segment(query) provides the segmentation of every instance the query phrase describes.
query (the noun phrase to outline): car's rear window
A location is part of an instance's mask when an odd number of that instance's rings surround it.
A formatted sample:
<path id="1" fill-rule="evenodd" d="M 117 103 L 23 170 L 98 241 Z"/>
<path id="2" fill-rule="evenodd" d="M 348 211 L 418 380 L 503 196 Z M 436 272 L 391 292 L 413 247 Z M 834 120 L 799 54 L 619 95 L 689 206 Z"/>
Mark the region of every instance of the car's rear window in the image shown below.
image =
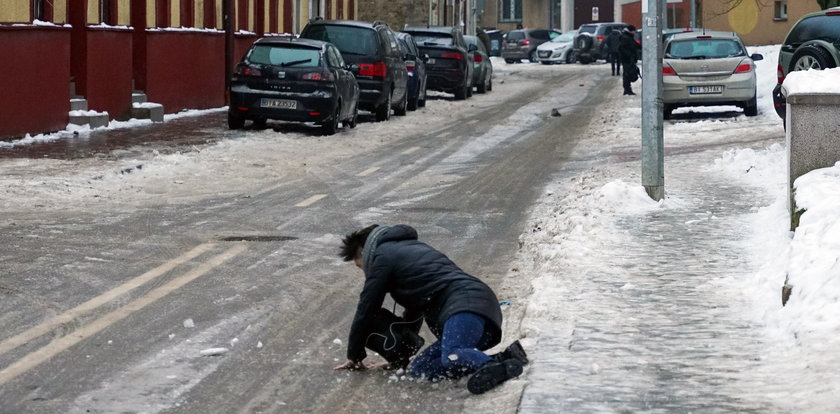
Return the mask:
<path id="1" fill-rule="evenodd" d="M 453 45 L 453 39 L 451 35 L 440 33 L 428 33 L 416 32 L 411 34 L 414 38 L 416 43 L 421 46 L 426 45 L 441 45 L 448 46 Z"/>
<path id="2" fill-rule="evenodd" d="M 550 39 L 549 32 L 546 30 L 535 30 L 531 32 L 531 36 L 534 38 L 544 40 L 548 40 Z"/>
<path id="3" fill-rule="evenodd" d="M 321 40 L 333 43 L 339 50 L 342 54 L 367 55 L 376 55 L 378 50 L 377 45 L 377 37 L 375 31 L 368 28 L 338 25 L 313 25 L 308 28 L 304 34 L 306 38 Z"/>
<path id="4" fill-rule="evenodd" d="M 592 34 L 596 32 L 598 26 L 594 25 L 582 25 L 579 29 L 578 33 L 588 33 Z"/>
<path id="5" fill-rule="evenodd" d="M 786 39 L 785 44 L 797 46 L 802 43 L 812 40 L 822 40 L 836 44 L 840 43 L 840 16 L 824 15 L 822 16 L 817 16 L 802 20 L 795 26 Z"/>
<path id="6" fill-rule="evenodd" d="M 517 41 L 521 40 L 525 38 L 525 36 L 524 32 L 520 31 L 511 31 L 507 36 L 507 41 Z"/>
<path id="7" fill-rule="evenodd" d="M 302 67 L 313 67 L 320 66 L 320 51 L 317 49 L 287 46 L 283 45 L 255 45 L 250 51 L 247 58 L 251 63 L 272 65 Z"/>
<path id="8" fill-rule="evenodd" d="M 687 39 L 683 40 L 673 41 L 669 44 L 665 53 L 665 58 L 678 59 L 706 59 L 745 56 L 744 49 L 738 41 L 730 39 Z"/>

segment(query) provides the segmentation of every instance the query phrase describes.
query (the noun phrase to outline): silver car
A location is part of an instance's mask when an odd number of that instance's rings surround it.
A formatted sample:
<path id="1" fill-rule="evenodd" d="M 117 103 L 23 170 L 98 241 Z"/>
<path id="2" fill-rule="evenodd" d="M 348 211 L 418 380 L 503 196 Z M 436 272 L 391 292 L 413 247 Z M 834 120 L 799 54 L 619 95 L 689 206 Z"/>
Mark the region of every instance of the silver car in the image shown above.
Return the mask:
<path id="1" fill-rule="evenodd" d="M 575 59 L 573 51 L 573 41 L 578 30 L 573 31 L 566 32 L 548 42 L 543 43 L 537 47 L 537 55 L 540 62 L 544 64 L 559 63 L 573 63 Z"/>
<path id="2" fill-rule="evenodd" d="M 664 119 L 670 119 L 673 110 L 682 106 L 698 106 L 733 105 L 742 107 L 746 116 L 757 116 L 755 61 L 762 60 L 763 56 L 759 54 L 748 55 L 746 48 L 737 34 L 726 32 L 705 31 L 694 29 L 694 32 L 676 34 L 669 38 L 665 46 L 663 69 L 663 87 Z"/>

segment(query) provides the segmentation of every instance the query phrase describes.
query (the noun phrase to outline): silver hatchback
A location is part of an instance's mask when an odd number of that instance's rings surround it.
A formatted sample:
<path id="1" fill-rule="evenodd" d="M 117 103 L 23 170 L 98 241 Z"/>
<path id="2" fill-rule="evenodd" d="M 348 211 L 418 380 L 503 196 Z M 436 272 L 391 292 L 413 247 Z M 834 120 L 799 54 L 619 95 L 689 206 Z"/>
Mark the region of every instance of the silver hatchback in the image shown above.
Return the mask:
<path id="1" fill-rule="evenodd" d="M 762 60 L 763 56 L 759 54 L 748 55 L 746 48 L 738 35 L 730 32 L 698 31 L 693 32 L 676 34 L 669 38 L 665 46 L 663 66 L 663 89 L 664 119 L 670 119 L 673 110 L 682 106 L 698 106 L 733 105 L 742 107 L 746 116 L 757 116 L 755 61 Z"/>

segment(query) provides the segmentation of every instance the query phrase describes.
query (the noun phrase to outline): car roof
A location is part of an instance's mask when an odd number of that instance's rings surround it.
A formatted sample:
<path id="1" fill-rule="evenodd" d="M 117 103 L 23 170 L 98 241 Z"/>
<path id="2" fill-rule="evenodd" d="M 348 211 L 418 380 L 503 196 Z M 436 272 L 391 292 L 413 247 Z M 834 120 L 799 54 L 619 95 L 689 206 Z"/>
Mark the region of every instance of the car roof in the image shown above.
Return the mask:
<path id="1" fill-rule="evenodd" d="M 450 34 L 453 30 L 453 26 L 437 26 L 431 25 L 421 26 L 406 26 L 404 29 L 405 32 L 428 32 L 445 33 Z"/>
<path id="2" fill-rule="evenodd" d="M 264 37 L 257 40 L 254 44 L 291 45 L 295 45 L 323 49 L 328 42 L 318 40 L 303 38 L 291 38 L 283 36 L 273 36 L 271 37 Z"/>
<path id="3" fill-rule="evenodd" d="M 372 29 L 378 26 L 388 26 L 383 22 L 371 22 L 351 20 L 329 20 L 321 19 L 319 20 L 313 20 L 308 23 L 310 25 L 334 25 L 353 26 L 363 28 L 367 28 Z"/>
<path id="4" fill-rule="evenodd" d="M 731 39 L 741 41 L 740 37 L 734 32 L 715 31 L 698 29 L 692 32 L 682 32 L 673 34 L 669 38 L 670 41 L 674 41 L 688 39 L 704 38 L 727 39 Z"/>

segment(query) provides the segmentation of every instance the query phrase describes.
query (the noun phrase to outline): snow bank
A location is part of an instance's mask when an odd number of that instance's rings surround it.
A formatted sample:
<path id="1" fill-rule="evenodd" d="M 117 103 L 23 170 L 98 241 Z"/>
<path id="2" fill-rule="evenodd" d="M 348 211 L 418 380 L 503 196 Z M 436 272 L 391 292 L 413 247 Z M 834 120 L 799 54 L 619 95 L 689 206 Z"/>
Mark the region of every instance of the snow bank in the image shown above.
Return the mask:
<path id="1" fill-rule="evenodd" d="M 795 71 L 788 74 L 783 83 L 783 88 L 787 96 L 794 94 L 809 94 L 813 93 L 828 94 L 840 94 L 840 68 L 833 68 L 821 70 Z"/>

